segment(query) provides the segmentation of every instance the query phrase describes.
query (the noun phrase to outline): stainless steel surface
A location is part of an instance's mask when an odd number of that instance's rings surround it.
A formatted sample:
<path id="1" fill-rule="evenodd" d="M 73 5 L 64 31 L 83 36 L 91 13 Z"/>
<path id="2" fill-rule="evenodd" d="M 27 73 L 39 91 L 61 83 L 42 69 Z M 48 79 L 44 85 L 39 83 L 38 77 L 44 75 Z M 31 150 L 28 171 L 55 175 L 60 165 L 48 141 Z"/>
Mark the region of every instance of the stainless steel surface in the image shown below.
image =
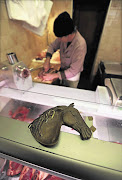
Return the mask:
<path id="1" fill-rule="evenodd" d="M 117 98 L 118 99 L 122 100 L 122 79 L 112 78 L 111 77 L 111 82 L 115 91 Z"/>
<path id="2" fill-rule="evenodd" d="M 108 91 L 109 96 L 111 103 L 112 106 L 113 104 L 113 95 L 109 87 L 107 85 L 106 87 Z"/>
<path id="3" fill-rule="evenodd" d="M 26 90 L 30 89 L 33 85 L 32 82 L 32 78 L 29 70 L 26 66 L 22 61 L 20 62 L 18 62 L 12 65 L 7 61 L 6 61 L 2 64 L 1 62 L 0 69 L 0 81 L 6 80 L 5 81 L 7 82 L 7 86 L 11 88 L 13 88 L 21 90 Z"/>
<path id="4" fill-rule="evenodd" d="M 107 74 L 118 75 L 122 76 L 122 63 L 106 62 L 104 62 L 105 68 L 106 75 Z"/>
<path id="5" fill-rule="evenodd" d="M 122 79 L 114 78 L 106 78 L 105 81 L 105 86 L 108 88 L 109 92 L 108 90 L 110 98 L 112 101 L 112 105 L 116 106 L 121 108 L 122 106 Z"/>
<path id="6" fill-rule="evenodd" d="M 11 52 L 13 53 L 8 53 L 7 56 L 9 63 L 12 65 L 18 62 L 19 62 L 15 53 Z"/>
<path id="7" fill-rule="evenodd" d="M 106 85 L 107 89 L 110 89 L 108 91 L 110 99 L 111 101 L 112 99 L 112 105 L 115 105 L 117 100 L 117 98 L 115 92 L 111 83 L 111 82 L 110 78 L 106 78 L 105 81 L 105 87 Z"/>
<path id="8" fill-rule="evenodd" d="M 96 137 L 100 140 L 112 142 L 117 143 L 121 143 L 122 145 L 122 120 L 120 120 L 104 117 L 99 116 L 95 116 L 94 118 L 94 122 L 93 124 L 96 128 L 96 130 L 94 134 L 94 137 Z"/>
<path id="9" fill-rule="evenodd" d="M 25 71 L 24 73 L 24 71 L 28 69 L 27 68 L 23 62 L 20 62 L 15 65 L 13 65 L 13 75 L 15 86 L 16 84 L 17 89 L 23 90 L 27 90 L 31 88 L 32 86 L 32 78 L 30 72 L 29 74 L 29 70 L 27 76 L 24 76 Z M 19 72 L 23 74 L 22 75 L 18 73 L 17 68 L 19 67 L 21 69 L 23 70 Z"/>
<path id="10" fill-rule="evenodd" d="M 30 76 L 30 70 L 27 68 L 23 67 L 19 65 L 20 66 L 16 66 L 16 70 L 15 70 L 18 76 L 22 78 L 26 78 Z"/>

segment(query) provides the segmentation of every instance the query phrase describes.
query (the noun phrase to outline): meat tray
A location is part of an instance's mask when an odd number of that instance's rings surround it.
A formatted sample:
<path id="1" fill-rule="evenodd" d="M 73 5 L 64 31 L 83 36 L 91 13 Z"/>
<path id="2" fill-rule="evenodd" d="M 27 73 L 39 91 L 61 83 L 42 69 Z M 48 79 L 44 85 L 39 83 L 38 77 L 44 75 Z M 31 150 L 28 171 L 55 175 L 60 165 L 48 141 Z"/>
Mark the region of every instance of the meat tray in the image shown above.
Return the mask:
<path id="1" fill-rule="evenodd" d="M 26 102 L 21 101 L 19 100 L 11 99 L 2 110 L 1 109 L 0 116 L 2 116 L 12 118 L 14 117 L 12 117 L 10 112 L 16 113 L 17 110 L 21 107 L 23 107 L 29 110 L 27 115 L 25 119 L 23 117 L 23 119 L 21 118 L 22 121 L 25 121 L 30 122 L 30 121 L 35 119 L 36 118 L 45 111 L 50 108 L 52 107 L 48 106 L 37 104 Z M 15 117 L 14 119 L 19 119 Z"/>

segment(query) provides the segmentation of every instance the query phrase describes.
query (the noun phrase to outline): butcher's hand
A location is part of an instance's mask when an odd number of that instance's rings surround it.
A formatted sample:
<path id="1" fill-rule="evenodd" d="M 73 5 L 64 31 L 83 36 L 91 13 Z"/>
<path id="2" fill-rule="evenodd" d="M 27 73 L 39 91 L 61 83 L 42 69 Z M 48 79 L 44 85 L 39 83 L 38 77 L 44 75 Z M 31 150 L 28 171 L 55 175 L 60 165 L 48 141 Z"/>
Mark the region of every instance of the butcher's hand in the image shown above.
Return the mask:
<path id="1" fill-rule="evenodd" d="M 58 73 L 51 73 L 53 74 L 49 73 L 45 73 L 43 76 L 43 80 L 46 81 L 51 81 L 55 79 L 59 78 L 59 77 Z"/>
<path id="2" fill-rule="evenodd" d="M 47 57 L 44 63 L 43 68 L 44 66 L 44 71 L 47 72 L 50 68 L 50 59 L 51 58 Z"/>

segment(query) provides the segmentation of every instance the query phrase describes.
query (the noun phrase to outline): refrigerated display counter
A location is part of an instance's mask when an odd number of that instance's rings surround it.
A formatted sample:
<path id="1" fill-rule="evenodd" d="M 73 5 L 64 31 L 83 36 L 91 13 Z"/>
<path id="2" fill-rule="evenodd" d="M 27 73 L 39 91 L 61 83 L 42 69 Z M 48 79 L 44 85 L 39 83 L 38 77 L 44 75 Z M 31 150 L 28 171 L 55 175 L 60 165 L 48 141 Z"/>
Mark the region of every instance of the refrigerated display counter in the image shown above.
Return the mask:
<path id="1" fill-rule="evenodd" d="M 25 91 L 4 87 L 0 88 L 0 157 L 6 159 L 22 164 L 23 166 L 27 166 L 56 176 L 65 179 L 101 180 L 105 179 L 109 180 L 121 180 L 122 178 L 122 110 L 120 106 L 112 106 L 107 89 L 104 87 L 98 87 L 96 91 L 91 91 L 48 85 L 35 83 L 31 89 Z M 82 140 L 77 132 L 68 127 L 63 126 L 62 125 L 58 142 L 54 147 L 46 147 L 38 143 L 33 137 L 28 127 L 29 123 L 47 109 L 60 105 L 67 105 L 74 103 L 75 108 L 78 109 L 87 125 L 91 128 L 92 126 L 92 137 L 88 140 Z M 30 111 L 27 118 L 28 122 L 12 118 L 11 113 L 16 110 L 19 106 L 28 108 Z"/>

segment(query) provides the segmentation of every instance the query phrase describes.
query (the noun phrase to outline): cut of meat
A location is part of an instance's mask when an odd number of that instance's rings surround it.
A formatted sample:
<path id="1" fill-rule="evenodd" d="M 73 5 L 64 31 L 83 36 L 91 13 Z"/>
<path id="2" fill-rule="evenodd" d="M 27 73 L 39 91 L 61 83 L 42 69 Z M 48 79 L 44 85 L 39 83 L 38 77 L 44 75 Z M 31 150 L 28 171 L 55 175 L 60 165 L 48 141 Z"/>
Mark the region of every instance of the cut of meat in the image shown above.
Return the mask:
<path id="1" fill-rule="evenodd" d="M 23 165 L 20 164 L 12 161 L 9 161 L 9 169 L 7 171 L 7 176 L 14 176 L 20 173 L 21 173 L 22 169 L 23 169 Z"/>
<path id="2" fill-rule="evenodd" d="M 22 121 L 29 122 L 27 123 L 33 122 L 33 119 L 27 117 L 30 111 L 30 109 L 23 106 L 18 107 L 15 111 L 16 112 L 9 111 L 9 114 L 11 118 L 16 119 Z"/>
<path id="3" fill-rule="evenodd" d="M 19 180 L 31 180 L 34 174 L 34 173 L 36 170 L 28 167 L 26 166 L 25 165 L 20 175 Z"/>
<path id="4" fill-rule="evenodd" d="M 50 175 L 49 174 L 41 171 L 35 170 L 34 174 L 32 178 L 32 180 L 43 180 L 48 179 L 46 178 Z"/>

